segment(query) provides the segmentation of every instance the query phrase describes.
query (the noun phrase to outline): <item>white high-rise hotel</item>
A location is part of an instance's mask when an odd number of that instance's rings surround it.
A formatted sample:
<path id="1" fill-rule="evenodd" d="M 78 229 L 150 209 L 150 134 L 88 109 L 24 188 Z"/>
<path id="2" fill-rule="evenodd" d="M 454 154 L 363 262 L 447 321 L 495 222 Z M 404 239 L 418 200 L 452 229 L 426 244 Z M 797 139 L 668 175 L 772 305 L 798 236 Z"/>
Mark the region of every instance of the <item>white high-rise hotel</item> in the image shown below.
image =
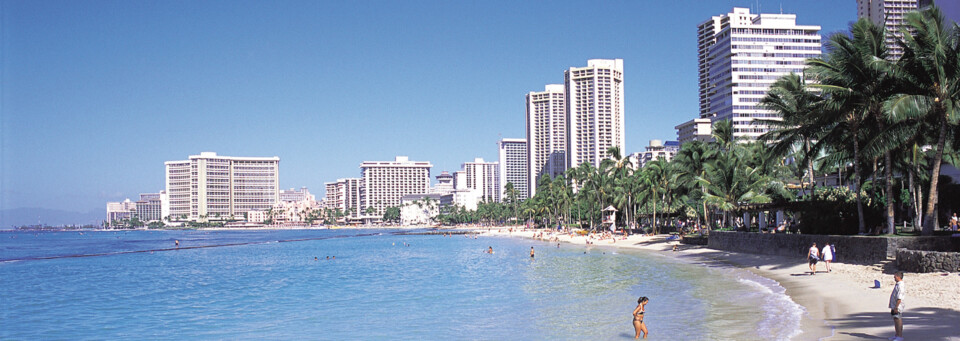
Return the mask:
<path id="1" fill-rule="evenodd" d="M 594 59 L 589 61 L 587 67 L 574 67 L 565 71 L 565 92 L 567 131 L 566 168 L 574 168 L 587 161 L 597 167 L 601 161 L 608 158 L 607 149 L 612 146 L 620 147 L 621 153 L 625 153 L 624 105 L 623 94 L 623 59 Z"/>
<path id="2" fill-rule="evenodd" d="M 500 196 L 501 202 L 508 197 L 505 189 L 506 183 L 511 183 L 516 191 L 518 199 L 522 200 L 528 198 L 528 183 L 529 179 L 528 174 L 527 145 L 526 140 L 522 139 L 516 139 L 504 138 L 499 141 L 499 176 Z"/>
<path id="3" fill-rule="evenodd" d="M 168 200 L 168 208 L 162 210 L 168 213 L 171 220 L 186 220 L 199 221 L 227 219 L 240 217 L 248 211 L 267 210 L 279 201 L 278 177 L 279 157 L 240 157 L 220 156 L 212 152 L 204 152 L 199 155 L 190 155 L 189 160 L 165 162 L 166 174 L 165 183 Z"/>
<path id="4" fill-rule="evenodd" d="M 698 26 L 699 75 L 700 85 L 700 118 L 711 118 L 713 122 L 720 120 L 732 120 L 734 136 L 754 139 L 769 130 L 766 125 L 754 124 L 754 119 L 778 119 L 778 114 L 759 108 L 758 103 L 766 94 L 771 84 L 781 77 L 790 73 L 802 74 L 806 59 L 821 57 L 821 45 L 820 26 L 810 25 L 797 25 L 795 14 L 751 14 L 747 8 L 734 8 L 732 13 L 712 17 Z"/>
<path id="5" fill-rule="evenodd" d="M 552 177 L 563 173 L 566 161 L 566 110 L 564 94 L 564 86 L 560 84 L 550 84 L 545 86 L 545 90 L 541 92 L 531 92 L 526 95 L 526 111 L 528 186 L 528 197 L 532 197 L 535 193 L 537 181 L 541 176 L 546 175 Z"/>
<path id="6" fill-rule="evenodd" d="M 394 161 L 365 161 L 360 165 L 364 195 L 362 202 L 363 210 L 361 214 L 368 217 L 382 217 L 387 207 L 400 207 L 401 199 L 404 195 L 428 193 L 430 185 L 430 170 L 433 164 L 423 161 L 411 161 L 405 156 L 397 156 Z M 366 213 L 367 209 L 372 207 L 375 212 L 371 215 Z"/>
<path id="7" fill-rule="evenodd" d="M 898 41 L 902 36 L 901 28 L 905 26 L 904 15 L 908 12 L 915 11 L 931 4 L 932 0 L 857 0 L 857 12 L 858 18 L 867 18 L 877 25 L 885 27 L 886 33 L 886 43 L 891 61 L 900 58 L 904 51 L 899 45 Z"/>

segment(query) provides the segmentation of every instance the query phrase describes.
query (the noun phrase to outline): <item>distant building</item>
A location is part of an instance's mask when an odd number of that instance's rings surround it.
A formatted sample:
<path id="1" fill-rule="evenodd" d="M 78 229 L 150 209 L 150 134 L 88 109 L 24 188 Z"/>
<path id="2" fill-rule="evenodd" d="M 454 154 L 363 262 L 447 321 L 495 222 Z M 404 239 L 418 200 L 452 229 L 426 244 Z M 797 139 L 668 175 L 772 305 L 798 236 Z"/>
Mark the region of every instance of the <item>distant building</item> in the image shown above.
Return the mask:
<path id="1" fill-rule="evenodd" d="M 516 139 L 504 138 L 499 141 L 499 173 L 500 197 L 501 201 L 505 201 L 508 196 L 505 189 L 507 183 L 511 183 L 516 191 L 518 200 L 523 200 L 529 197 L 528 192 L 529 179 L 528 174 L 529 168 L 527 162 L 527 144 L 525 139 Z"/>
<path id="2" fill-rule="evenodd" d="M 734 137 L 750 139 L 755 139 L 770 129 L 767 125 L 756 123 L 756 119 L 780 119 L 778 114 L 760 107 L 759 102 L 766 94 L 771 84 L 781 77 L 791 73 L 802 74 L 806 66 L 805 60 L 821 57 L 821 46 L 820 25 L 796 25 L 796 14 L 753 14 L 746 8 L 734 8 L 731 13 L 715 16 L 697 26 L 700 91 L 700 118 L 708 118 L 714 122 L 731 119 Z"/>
<path id="3" fill-rule="evenodd" d="M 359 220 L 361 216 L 363 208 L 363 180 L 360 178 L 343 178 L 333 182 L 325 183 L 326 193 L 323 204 L 324 208 L 332 210 L 338 210 L 345 216 L 344 220 Z"/>
<path id="4" fill-rule="evenodd" d="M 622 59 L 593 59 L 588 61 L 586 67 L 572 67 L 564 72 L 567 133 L 566 162 L 565 169 L 573 168 L 587 162 L 597 166 L 604 160 L 610 157 L 607 151 L 611 147 L 619 147 L 621 153 L 625 153 L 625 138 L 623 74 L 624 70 Z"/>
<path id="5" fill-rule="evenodd" d="M 166 191 L 169 199 L 169 212 L 171 220 L 183 220 L 198 221 L 239 219 L 245 212 L 269 209 L 279 201 L 278 189 L 279 157 L 242 157 L 220 156 L 213 152 L 204 152 L 199 155 L 190 155 L 189 160 L 165 162 L 166 172 Z"/>
<path id="6" fill-rule="evenodd" d="M 545 86 L 545 90 L 541 92 L 529 92 L 526 96 L 526 124 L 528 192 L 527 196 L 532 197 L 536 191 L 535 187 L 539 178 L 544 175 L 552 177 L 561 174 L 565 171 L 567 140 L 567 128 L 564 84 L 550 84 Z"/>
<path id="7" fill-rule="evenodd" d="M 429 192 L 429 193 L 434 194 L 451 194 L 454 189 L 454 175 L 453 175 L 446 171 L 444 171 L 435 177 L 437 182 Z"/>
<path id="8" fill-rule="evenodd" d="M 453 194 L 433 194 L 416 194 L 404 195 L 401 199 L 401 225 L 426 225 L 435 223 L 436 216 L 446 211 L 453 203 Z"/>
<path id="9" fill-rule="evenodd" d="M 480 158 L 475 158 L 473 162 L 466 162 L 461 165 L 465 176 L 465 189 L 478 192 L 479 197 L 488 202 L 500 202 L 501 187 L 499 182 L 500 178 L 499 173 L 500 168 L 498 162 L 487 162 Z"/>
<path id="10" fill-rule="evenodd" d="M 642 152 L 631 154 L 631 161 L 636 169 L 642 168 L 651 161 L 662 158 L 666 161 L 670 161 L 676 154 L 679 150 L 681 144 L 677 141 L 666 141 L 665 143 L 660 140 L 650 140 L 649 144 L 644 152 Z"/>
<path id="11" fill-rule="evenodd" d="M 301 187 L 298 191 L 292 188 L 288 190 L 281 190 L 279 196 L 281 202 L 287 202 L 316 201 L 315 196 L 310 193 L 307 187 Z"/>
<path id="12" fill-rule="evenodd" d="M 136 217 L 137 213 L 137 208 L 136 203 L 131 201 L 130 199 L 127 199 L 122 202 L 108 202 L 106 205 L 106 220 L 107 226 L 115 226 L 120 222 L 124 220 L 128 220 Z"/>
<path id="13" fill-rule="evenodd" d="M 394 161 L 365 161 L 360 165 L 365 195 L 363 202 L 363 217 L 370 220 L 380 220 L 387 207 L 400 207 L 402 196 L 410 194 L 426 194 L 430 186 L 430 171 L 432 163 L 424 161 L 411 161 L 405 156 L 397 156 Z M 371 208 L 374 213 L 365 213 Z"/>
<path id="14" fill-rule="evenodd" d="M 708 118 L 696 118 L 676 126 L 678 141 L 681 144 L 692 141 L 708 142 L 712 140 L 712 131 L 711 120 Z"/>
<path id="15" fill-rule="evenodd" d="M 918 10 L 931 4 L 934 1 L 928 0 L 857 0 L 857 18 L 867 18 L 875 24 L 884 27 L 886 32 L 886 44 L 890 60 L 897 60 L 903 55 L 904 51 L 898 42 L 902 39 L 903 34 L 900 30 L 906 27 L 904 17 L 906 13 Z"/>
<path id="16" fill-rule="evenodd" d="M 162 202 L 165 195 L 165 190 L 158 193 L 148 193 L 140 194 L 140 199 L 136 203 L 137 218 L 144 222 L 161 221 L 163 217 L 162 212 Z"/>

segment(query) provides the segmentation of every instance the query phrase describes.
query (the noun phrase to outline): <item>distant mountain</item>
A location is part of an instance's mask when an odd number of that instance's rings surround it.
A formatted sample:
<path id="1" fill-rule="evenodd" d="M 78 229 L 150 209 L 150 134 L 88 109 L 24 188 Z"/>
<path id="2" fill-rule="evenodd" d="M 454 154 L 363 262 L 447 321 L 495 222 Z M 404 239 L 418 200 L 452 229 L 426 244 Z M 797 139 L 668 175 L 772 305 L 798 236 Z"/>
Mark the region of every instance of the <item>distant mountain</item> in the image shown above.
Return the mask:
<path id="1" fill-rule="evenodd" d="M 0 210 L 0 229 L 9 229 L 14 226 L 33 225 L 40 224 L 52 226 L 69 225 L 79 225 L 90 224 L 99 225 L 105 218 L 105 210 L 95 210 L 85 213 L 52 209 L 36 208 L 16 208 L 14 209 L 6 209 Z"/>

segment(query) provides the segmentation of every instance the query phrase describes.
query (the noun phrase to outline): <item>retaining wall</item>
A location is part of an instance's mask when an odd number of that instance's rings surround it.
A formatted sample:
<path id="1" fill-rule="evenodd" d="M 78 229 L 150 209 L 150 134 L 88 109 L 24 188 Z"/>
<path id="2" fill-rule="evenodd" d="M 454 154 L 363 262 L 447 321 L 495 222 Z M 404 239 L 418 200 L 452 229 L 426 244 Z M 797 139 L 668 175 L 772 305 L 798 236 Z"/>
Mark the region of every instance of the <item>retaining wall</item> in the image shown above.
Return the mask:
<path id="1" fill-rule="evenodd" d="M 898 269 L 911 272 L 918 272 L 922 273 L 933 272 L 955 272 L 960 271 L 960 253 L 956 252 L 923 251 L 903 249 L 897 249 L 896 262 Z"/>
<path id="2" fill-rule="evenodd" d="M 825 243 L 835 244 L 836 252 L 834 260 L 839 262 L 863 264 L 875 264 L 897 256 L 897 248 L 942 251 L 960 251 L 950 237 L 887 237 L 853 236 L 812 235 L 794 234 L 772 234 L 711 231 L 708 242 L 708 247 L 713 249 L 738 252 L 801 258 L 805 259 L 810 246 L 815 242 L 821 250 Z"/>

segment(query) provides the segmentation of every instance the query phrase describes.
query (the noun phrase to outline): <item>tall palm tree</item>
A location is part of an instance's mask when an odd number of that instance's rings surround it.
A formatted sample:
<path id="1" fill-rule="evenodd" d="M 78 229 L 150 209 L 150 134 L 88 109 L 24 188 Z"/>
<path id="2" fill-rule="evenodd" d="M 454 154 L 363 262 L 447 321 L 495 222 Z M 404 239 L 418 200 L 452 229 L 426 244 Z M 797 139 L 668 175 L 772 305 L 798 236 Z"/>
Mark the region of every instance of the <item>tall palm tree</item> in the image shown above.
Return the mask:
<path id="1" fill-rule="evenodd" d="M 672 162 L 676 164 L 681 176 L 680 179 L 680 185 L 686 187 L 689 192 L 693 192 L 699 190 L 701 206 L 703 215 L 704 223 L 708 224 L 709 221 L 706 201 L 702 197 L 702 193 L 705 192 L 705 187 L 697 182 L 697 178 L 705 175 L 705 164 L 716 157 L 716 149 L 699 141 L 692 141 L 683 144 Z"/>
<path id="2" fill-rule="evenodd" d="M 792 150 L 802 149 L 798 163 L 805 165 L 812 193 L 815 182 L 812 150 L 811 145 L 813 140 L 821 131 L 818 125 L 809 124 L 820 101 L 820 97 L 808 89 L 804 79 L 798 75 L 792 73 L 775 81 L 771 86 L 765 97 L 761 99 L 760 105 L 779 114 L 782 120 L 757 120 L 774 128 L 759 137 L 761 141 L 771 142 L 771 154 L 781 158 L 787 156 Z M 803 189 L 803 179 L 801 178 L 801 189 Z"/>
<path id="3" fill-rule="evenodd" d="M 895 79 L 891 76 L 892 68 L 886 59 L 887 55 L 884 30 L 866 19 L 861 19 L 852 25 L 850 34 L 838 33 L 830 37 L 827 57 L 808 60 L 809 70 L 820 83 L 811 85 L 824 91 L 825 98 L 821 119 L 811 121 L 830 128 L 820 142 L 844 146 L 848 139 L 853 145 L 853 158 L 859 228 L 860 233 L 866 233 L 860 189 L 862 183 L 860 179 L 862 159 L 861 150 L 862 144 L 869 135 L 863 133 L 875 125 L 880 131 L 884 130 L 887 119 L 884 109 L 884 104 L 897 90 Z M 893 211 L 892 196 L 888 196 L 887 227 L 888 231 L 893 232 Z M 892 173 L 888 173 L 886 189 L 892 193 Z M 889 149 L 884 151 L 885 159 L 890 170 Z"/>
<path id="4" fill-rule="evenodd" d="M 759 168 L 746 165 L 748 156 L 741 147 L 726 153 L 718 154 L 714 162 L 706 163 L 704 176 L 698 177 L 698 181 L 706 190 L 704 194 L 704 200 L 720 209 L 723 213 L 723 222 L 729 223 L 729 212 L 739 212 L 743 204 L 752 203 L 770 203 L 770 197 L 765 190 L 775 179 L 762 175 Z"/>
<path id="5" fill-rule="evenodd" d="M 956 26 L 949 27 L 938 7 L 934 6 L 926 10 L 905 14 L 907 27 L 914 32 L 906 32 L 901 43 L 904 48 L 904 54 L 898 62 L 898 75 L 902 82 L 902 93 L 892 98 L 888 104 L 892 116 L 927 121 L 935 130 L 922 132 L 937 138 L 933 156 L 927 204 L 923 220 L 922 235 L 931 235 L 938 223 L 935 214 L 938 202 L 938 183 L 944 151 L 948 138 L 956 130 L 960 107 L 960 56 Z"/>

